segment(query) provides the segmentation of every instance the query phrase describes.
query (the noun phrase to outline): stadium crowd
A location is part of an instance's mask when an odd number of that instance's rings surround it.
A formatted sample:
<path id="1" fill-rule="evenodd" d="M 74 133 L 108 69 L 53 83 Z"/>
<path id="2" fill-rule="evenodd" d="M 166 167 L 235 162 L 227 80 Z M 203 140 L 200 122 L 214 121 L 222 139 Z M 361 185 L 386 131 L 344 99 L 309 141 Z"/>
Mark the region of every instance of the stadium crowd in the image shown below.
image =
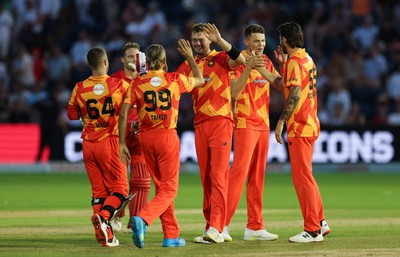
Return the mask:
<path id="1" fill-rule="evenodd" d="M 177 49 L 177 40 L 183 38 L 190 39 L 190 27 L 196 22 L 212 22 L 217 25 L 222 35 L 240 49 L 245 49 L 242 32 L 247 25 L 256 23 L 265 27 L 267 34 L 266 54 L 273 60 L 273 51 L 279 43 L 276 27 L 284 21 L 297 21 L 303 28 L 307 50 L 314 59 L 318 69 L 317 83 L 319 102 L 319 116 L 322 126 L 360 125 L 364 126 L 400 125 L 400 26 L 400 2 L 393 0 L 324 0 L 306 1 L 278 0 L 272 1 L 242 0 L 174 0 L 166 1 L 124 0 L 0 0 L 0 123 L 39 123 L 44 127 L 51 127 L 65 132 L 72 126 L 80 126 L 80 123 L 69 123 L 65 113 L 68 100 L 75 83 L 89 76 L 90 72 L 85 59 L 89 49 L 95 46 L 101 46 L 107 49 L 110 61 L 110 74 L 121 68 L 120 58 L 123 45 L 128 41 L 140 43 L 143 52 L 152 42 L 162 44 L 167 50 L 169 71 L 174 71 L 183 60 Z M 179 129 L 192 128 L 193 114 L 190 94 L 181 99 Z M 283 108 L 283 96 L 271 89 L 270 118 L 273 128 Z"/>

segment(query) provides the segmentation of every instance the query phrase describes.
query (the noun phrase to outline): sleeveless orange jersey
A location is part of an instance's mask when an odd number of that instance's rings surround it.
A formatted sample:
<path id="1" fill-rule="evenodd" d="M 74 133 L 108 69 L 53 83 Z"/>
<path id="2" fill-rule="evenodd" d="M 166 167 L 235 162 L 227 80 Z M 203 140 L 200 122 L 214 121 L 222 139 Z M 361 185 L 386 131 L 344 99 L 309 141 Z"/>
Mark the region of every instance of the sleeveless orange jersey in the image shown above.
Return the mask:
<path id="1" fill-rule="evenodd" d="M 76 84 L 72 92 L 68 107 L 68 116 L 78 118 L 79 112 L 84 121 L 84 125 L 81 138 L 89 141 L 99 141 L 111 135 L 118 136 L 118 122 L 120 109 L 126 94 L 129 87 L 128 83 L 120 79 L 112 78 L 107 75 L 95 78 L 91 76 L 82 82 Z"/>
<path id="2" fill-rule="evenodd" d="M 195 60 L 202 72 L 203 77 L 206 83 L 201 87 L 193 89 L 192 94 L 193 106 L 195 115 L 194 120 L 195 125 L 216 116 L 222 116 L 232 120 L 232 114 L 230 86 L 230 74 L 231 69 L 229 66 L 229 58 L 226 52 L 219 52 L 212 50 L 207 56 L 200 60 L 196 55 Z M 188 76 L 193 76 L 189 65 L 187 61 L 181 64 L 177 71 Z"/>
<path id="3" fill-rule="evenodd" d="M 139 117 L 139 131 L 141 132 L 153 129 L 172 129 L 176 128 L 178 116 L 179 104 L 181 93 L 190 92 L 193 88 L 195 84 L 195 79 L 192 77 L 187 77 L 181 74 L 175 72 L 167 73 L 162 70 L 158 70 L 156 71 L 146 71 L 148 73 L 134 79 L 128 92 L 124 102 L 132 105 L 136 103 Z"/>
<path id="4" fill-rule="evenodd" d="M 131 126 L 132 121 L 137 121 L 138 119 L 137 109 L 135 108 L 131 108 L 128 113 L 127 121 L 129 129 Z M 110 75 L 110 77 L 122 79 L 126 81 L 126 82 L 130 84 L 132 81 L 132 79 L 128 78 L 125 73 L 124 70 L 125 69 L 121 69 L 114 73 L 115 74 Z"/>
<path id="5" fill-rule="evenodd" d="M 242 128 L 247 128 L 257 130 L 270 130 L 269 121 L 270 84 L 257 70 L 253 69 L 250 74 L 250 75 L 242 92 L 239 97 L 235 102 L 234 117 L 235 123 L 235 127 L 239 129 Z M 238 79 L 245 69 L 245 65 L 240 65 L 236 71 L 232 71 L 231 74 L 232 78 Z M 270 59 L 265 55 L 262 56 L 267 59 L 266 67 L 269 71 L 279 76 L 280 75 L 275 69 Z M 247 51 L 242 51 L 242 54 L 246 57 L 248 56 Z"/>
<path id="6" fill-rule="evenodd" d="M 320 124 L 317 115 L 317 94 L 316 83 L 317 71 L 313 60 L 304 49 L 300 49 L 290 56 L 286 63 L 284 81 L 285 79 L 284 96 L 286 102 L 290 92 L 290 87 L 295 86 L 301 88 L 301 94 L 299 102 L 293 113 L 286 122 L 287 127 L 288 137 L 315 137 L 319 135 L 320 131 Z"/>

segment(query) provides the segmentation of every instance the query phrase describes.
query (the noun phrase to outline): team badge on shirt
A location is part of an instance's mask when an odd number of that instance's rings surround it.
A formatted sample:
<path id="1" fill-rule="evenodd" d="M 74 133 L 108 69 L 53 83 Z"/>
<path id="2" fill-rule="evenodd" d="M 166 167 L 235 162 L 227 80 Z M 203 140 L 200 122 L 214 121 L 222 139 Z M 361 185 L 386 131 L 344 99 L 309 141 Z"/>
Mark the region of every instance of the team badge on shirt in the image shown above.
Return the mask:
<path id="1" fill-rule="evenodd" d="M 103 94 L 105 90 L 105 87 L 101 84 L 96 84 L 93 89 L 94 94 L 99 95 Z"/>
<path id="2" fill-rule="evenodd" d="M 212 60 L 211 59 L 208 63 L 209 68 L 210 67 L 213 67 L 215 64 L 216 63 Z"/>

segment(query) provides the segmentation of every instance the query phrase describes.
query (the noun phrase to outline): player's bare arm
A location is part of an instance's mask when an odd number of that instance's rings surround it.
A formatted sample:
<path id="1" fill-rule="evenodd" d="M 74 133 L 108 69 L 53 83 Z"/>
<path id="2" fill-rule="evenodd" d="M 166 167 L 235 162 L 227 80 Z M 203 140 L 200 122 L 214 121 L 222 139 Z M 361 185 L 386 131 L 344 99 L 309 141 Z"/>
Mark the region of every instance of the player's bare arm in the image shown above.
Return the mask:
<path id="1" fill-rule="evenodd" d="M 130 155 L 128 147 L 127 148 L 125 137 L 126 135 L 128 110 L 129 111 L 132 105 L 125 103 L 124 102 L 121 108 L 119 119 L 119 140 L 120 158 L 123 163 L 128 164 L 130 160 Z"/>
<path id="2" fill-rule="evenodd" d="M 205 29 L 206 35 L 211 41 L 215 43 L 220 47 L 226 52 L 227 52 L 231 59 L 229 61 L 229 66 L 232 67 L 236 67 L 240 65 L 245 63 L 245 57 L 228 42 L 224 39 L 222 37 L 219 31 L 215 25 L 215 24 L 206 23 L 205 25 Z M 233 52 L 234 52 L 233 55 L 229 53 Z"/>
<path id="3" fill-rule="evenodd" d="M 196 63 L 193 56 L 193 52 L 190 44 L 189 41 L 188 41 L 184 39 L 180 39 L 178 42 L 178 50 L 183 57 L 187 60 L 192 71 L 193 75 L 195 79 L 195 86 L 193 87 L 198 87 L 203 86 L 205 82 L 200 69 Z"/>
<path id="4" fill-rule="evenodd" d="M 290 88 L 290 92 L 283 111 L 278 121 L 277 126 L 275 130 L 275 137 L 278 143 L 282 144 L 283 142 L 281 135 L 282 135 L 283 128 L 284 124 L 288 118 L 292 115 L 300 99 L 301 89 L 300 87 L 293 86 Z"/>
<path id="5" fill-rule="evenodd" d="M 238 99 L 246 84 L 247 80 L 250 75 L 252 69 L 254 69 L 258 66 L 263 65 L 263 60 L 258 56 L 249 56 L 248 61 L 244 70 L 240 77 L 233 84 L 232 82 L 231 90 L 231 94 L 233 99 L 236 100 Z"/>
<path id="6" fill-rule="evenodd" d="M 274 88 L 280 92 L 283 92 L 284 84 L 282 77 L 279 76 L 271 72 L 267 69 L 265 65 L 261 66 L 261 67 L 259 66 L 255 68 L 260 72 L 261 75 L 267 79 Z"/>

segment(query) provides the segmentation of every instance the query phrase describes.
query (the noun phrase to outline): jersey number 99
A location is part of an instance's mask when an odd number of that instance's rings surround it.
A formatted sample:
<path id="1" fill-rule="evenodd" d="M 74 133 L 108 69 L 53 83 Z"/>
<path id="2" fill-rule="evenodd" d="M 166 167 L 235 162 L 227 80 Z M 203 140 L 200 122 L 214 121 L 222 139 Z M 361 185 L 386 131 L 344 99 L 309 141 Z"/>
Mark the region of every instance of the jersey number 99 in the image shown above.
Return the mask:
<path id="1" fill-rule="evenodd" d="M 164 111 L 170 109 L 171 107 L 171 94 L 169 90 L 168 89 L 164 89 L 157 92 L 153 91 L 145 91 L 144 94 L 144 101 L 147 105 L 145 108 L 146 111 L 151 112 L 155 111 L 157 108 L 157 103 L 160 102 L 159 108 Z"/>

